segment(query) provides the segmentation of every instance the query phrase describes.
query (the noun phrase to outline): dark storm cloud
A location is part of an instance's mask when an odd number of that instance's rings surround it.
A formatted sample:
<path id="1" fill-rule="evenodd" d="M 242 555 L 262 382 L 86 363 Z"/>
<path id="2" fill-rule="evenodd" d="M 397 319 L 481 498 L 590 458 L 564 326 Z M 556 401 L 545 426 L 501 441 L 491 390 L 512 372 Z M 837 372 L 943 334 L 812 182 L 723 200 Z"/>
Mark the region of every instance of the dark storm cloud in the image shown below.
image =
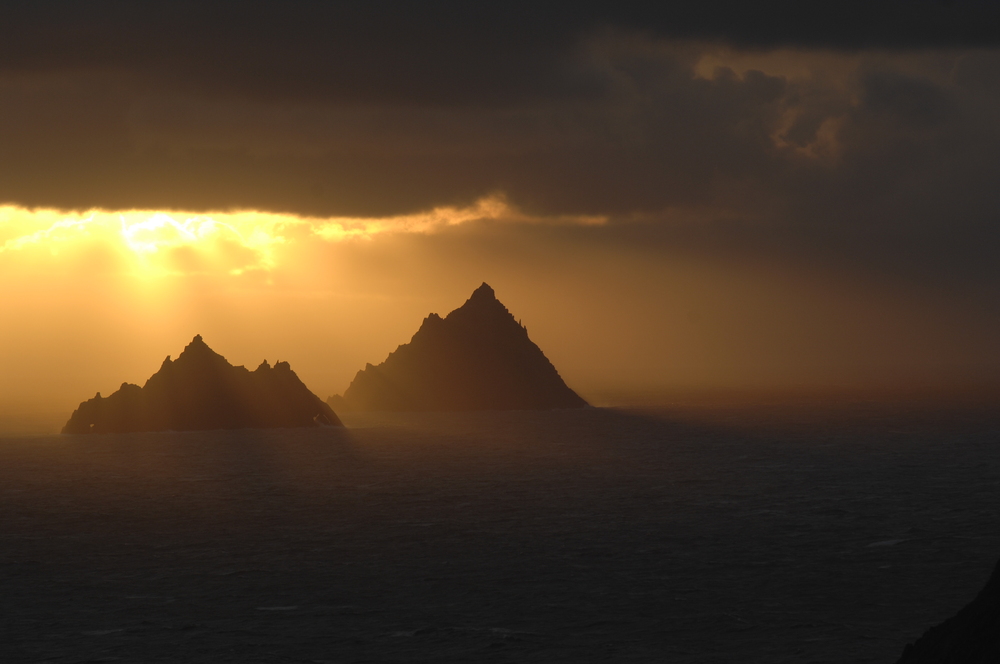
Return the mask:
<path id="1" fill-rule="evenodd" d="M 950 278 L 997 282 L 1000 126 L 1000 7 L 993 3 L 954 2 L 858 3 L 559 3 L 377 2 L 353 3 L 42 3 L 5 6 L 0 39 L 0 200 L 35 206 L 211 209 L 240 207 L 323 215 L 390 215 L 446 204 L 464 204 L 497 190 L 534 214 L 607 214 L 613 222 L 603 229 L 555 229 L 552 233 L 592 233 L 621 244 L 833 265 L 836 269 L 891 272 L 912 280 Z M 771 61 L 739 66 L 739 58 L 767 58 Z"/>
<path id="2" fill-rule="evenodd" d="M 499 102 L 545 89 L 555 82 L 550 66 L 572 31 L 551 20 L 532 20 L 543 10 L 512 14 L 482 12 L 472 3 L 328 3 L 178 2 L 155 5 L 144 3 L 53 3 L 24 7 L 14 15 L 0 50 L 0 65 L 9 70 L 114 70 L 181 87 L 257 97 L 345 101 L 405 101 L 409 103 L 471 101 Z"/>
<path id="3" fill-rule="evenodd" d="M 863 81 L 863 105 L 869 112 L 889 114 L 896 120 L 917 125 L 938 126 L 947 120 L 951 110 L 950 99 L 942 90 L 927 81 L 895 73 L 878 72 L 867 75 Z"/>
<path id="4" fill-rule="evenodd" d="M 641 31 L 654 38 L 720 40 L 751 48 L 791 46 L 810 48 L 908 48 L 984 46 L 1000 42 L 1000 7 L 987 2 L 687 2 L 582 2 L 548 1 L 484 3 L 450 1 L 392 2 L 372 0 L 365 2 L 46 2 L 5 4 L 0 43 L 0 69 L 10 71 L 114 70 L 164 84 L 258 97 L 372 102 L 508 104 L 527 99 L 598 94 L 602 83 L 572 59 L 572 51 L 587 34 L 610 28 Z"/>

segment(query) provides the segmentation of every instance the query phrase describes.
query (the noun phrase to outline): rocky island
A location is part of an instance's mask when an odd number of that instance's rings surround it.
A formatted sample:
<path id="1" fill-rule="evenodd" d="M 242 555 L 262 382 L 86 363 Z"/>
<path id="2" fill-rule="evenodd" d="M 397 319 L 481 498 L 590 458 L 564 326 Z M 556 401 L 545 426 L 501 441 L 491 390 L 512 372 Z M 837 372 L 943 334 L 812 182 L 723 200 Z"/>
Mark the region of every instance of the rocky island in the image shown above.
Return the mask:
<path id="1" fill-rule="evenodd" d="M 359 372 L 343 395 L 330 397 L 328 402 L 334 409 L 364 411 L 420 411 L 529 410 L 584 407 L 588 404 L 568 387 L 538 346 L 529 339 L 527 331 L 495 296 L 493 289 L 484 282 L 463 305 L 443 318 L 433 313 L 426 318 L 409 343 L 401 345 L 377 366 L 369 364 Z"/>
<path id="2" fill-rule="evenodd" d="M 998 563 L 985 587 L 976 598 L 952 617 L 940 624 L 927 630 L 924 635 L 913 644 L 907 645 L 901 658 L 897 664 L 994 664 L 1000 661 L 1000 563 Z"/>
<path id="3" fill-rule="evenodd" d="M 126 383 L 108 397 L 97 396 L 80 404 L 62 430 L 63 434 L 71 434 L 209 430 L 218 429 L 342 426 L 341 421 L 329 406 L 308 390 L 286 362 L 278 362 L 272 367 L 265 361 L 254 371 L 233 365 L 206 345 L 198 334 L 175 360 L 166 358 L 158 371 L 142 386 Z"/>

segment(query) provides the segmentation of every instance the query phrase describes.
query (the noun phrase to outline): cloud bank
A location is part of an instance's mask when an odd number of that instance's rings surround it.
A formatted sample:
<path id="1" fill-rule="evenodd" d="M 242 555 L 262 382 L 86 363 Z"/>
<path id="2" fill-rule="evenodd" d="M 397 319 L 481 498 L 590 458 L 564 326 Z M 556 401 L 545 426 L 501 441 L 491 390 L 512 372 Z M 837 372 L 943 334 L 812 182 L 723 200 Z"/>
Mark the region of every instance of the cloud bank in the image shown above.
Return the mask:
<path id="1" fill-rule="evenodd" d="M 373 3 L 180 2 L 167 4 L 42 2 L 11 8 L 0 31 L 0 226 L 0 288 L 21 323 L 2 340 L 13 347 L 46 338 L 37 310 L 88 322 L 67 362 L 128 327 L 131 342 L 175 346 L 196 333 L 300 347 L 304 374 L 333 384 L 391 350 L 428 311 L 449 311 L 485 279 L 525 318 L 566 375 L 587 383 L 764 384 L 988 380 L 1000 371 L 993 340 L 1000 329 L 1000 160 L 1000 8 L 988 2 L 826 3 L 505 3 L 491 7 L 455 2 Z M 160 292 L 153 275 L 176 284 Z"/>
<path id="2" fill-rule="evenodd" d="M 599 225 L 606 223 L 605 217 L 574 215 L 550 217 L 528 215 L 509 204 L 503 195 L 487 196 L 466 207 L 439 207 L 427 211 L 381 218 L 363 217 L 308 218 L 289 214 L 243 211 L 195 213 L 144 210 L 75 212 L 50 209 L 31 210 L 14 206 L 0 206 L 0 264 L 16 262 L 26 264 L 61 261 L 97 249 L 116 255 L 119 274 L 143 277 L 181 276 L 195 274 L 226 274 L 238 276 L 250 271 L 269 272 L 282 266 L 282 262 L 293 262 L 305 243 L 371 240 L 381 235 L 416 233 L 432 234 L 467 223 L 560 224 Z"/>
<path id="3" fill-rule="evenodd" d="M 542 3 L 477 9 L 458 2 L 354 4 L 182 3 L 152 7 L 118 3 L 47 3 L 14 10 L 0 55 L 0 200 L 19 206 L 84 210 L 254 210 L 307 217 L 402 218 L 441 208 L 466 208 L 497 191 L 533 217 L 603 217 L 613 242 L 635 237 L 712 252 L 829 264 L 833 267 L 986 283 L 997 279 L 992 253 L 997 247 L 997 150 L 1000 146 L 1000 61 L 991 3 L 830 3 L 808 8 L 821 18 L 809 21 L 797 3 L 722 3 L 655 9 L 638 2 L 619 5 Z"/>

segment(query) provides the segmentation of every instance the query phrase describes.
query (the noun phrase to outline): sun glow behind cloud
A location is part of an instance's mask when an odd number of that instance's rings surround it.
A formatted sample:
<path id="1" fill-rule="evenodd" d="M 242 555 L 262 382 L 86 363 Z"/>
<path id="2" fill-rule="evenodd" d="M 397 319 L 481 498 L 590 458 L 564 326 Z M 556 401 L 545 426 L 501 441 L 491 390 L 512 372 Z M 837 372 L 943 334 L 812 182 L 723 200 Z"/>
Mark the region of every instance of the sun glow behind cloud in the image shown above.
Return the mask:
<path id="1" fill-rule="evenodd" d="M 0 329 L 0 361 L 6 381 L 0 387 L 0 403 L 22 403 L 33 408 L 70 409 L 95 391 L 114 390 L 124 380 L 140 383 L 154 371 L 166 352 L 177 351 L 198 332 L 236 363 L 258 364 L 262 358 L 289 360 L 309 386 L 323 396 L 345 387 L 340 384 L 360 367 L 404 341 L 427 311 L 448 311 L 482 281 L 504 282 L 500 257 L 521 246 L 501 232 L 499 243 L 493 231 L 533 232 L 528 226 L 602 224 L 605 218 L 527 215 L 497 194 L 463 206 L 446 206 L 392 217 L 308 217 L 259 211 L 67 210 L 0 206 L 0 299 L 5 305 Z"/>
<path id="2" fill-rule="evenodd" d="M 320 218 L 254 211 L 198 212 L 139 210 L 118 211 L 94 210 L 80 212 L 0 206 L 0 263 L 19 257 L 24 259 L 65 258 L 76 252 L 99 249 L 114 254 L 123 270 L 136 276 L 147 277 L 193 274 L 220 274 L 239 275 L 254 271 L 268 272 L 280 266 L 294 245 L 311 242 L 341 242 L 347 240 L 368 240 L 383 234 L 414 233 L 427 234 L 474 221 L 499 221 L 516 223 L 603 224 L 605 217 L 576 216 L 542 217 L 527 215 L 508 203 L 501 194 L 482 198 L 467 207 L 439 207 L 418 213 L 380 218 L 342 217 Z"/>

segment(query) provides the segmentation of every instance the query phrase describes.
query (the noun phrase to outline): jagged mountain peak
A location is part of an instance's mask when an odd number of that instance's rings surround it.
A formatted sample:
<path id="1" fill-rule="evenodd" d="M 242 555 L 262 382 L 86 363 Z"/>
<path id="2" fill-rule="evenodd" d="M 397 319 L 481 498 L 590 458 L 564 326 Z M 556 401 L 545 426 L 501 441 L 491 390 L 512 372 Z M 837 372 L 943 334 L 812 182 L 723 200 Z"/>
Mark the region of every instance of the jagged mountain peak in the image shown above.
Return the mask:
<path id="1" fill-rule="evenodd" d="M 482 299 L 496 300 L 495 291 L 484 281 L 472 294 L 469 299 L 472 300 L 484 300 Z"/>
<path id="2" fill-rule="evenodd" d="M 454 322 L 461 321 L 465 323 L 495 325 L 498 320 L 510 318 L 512 322 L 515 320 L 503 303 L 497 298 L 493 289 L 485 282 L 475 290 L 462 306 L 458 307 L 445 316 L 444 320 Z"/>
<path id="3" fill-rule="evenodd" d="M 185 347 L 183 352 L 191 351 L 206 350 L 211 350 L 207 344 L 204 341 L 203 337 L 199 333 L 193 337 L 191 342 Z"/>
<path id="4" fill-rule="evenodd" d="M 96 397 L 81 404 L 64 427 L 63 433 L 96 433 L 183 430 L 295 427 L 342 424 L 336 414 L 304 385 L 286 362 L 279 361 L 272 367 L 264 362 L 252 373 L 242 366 L 233 366 L 221 355 L 213 351 L 198 334 L 173 363 L 168 357 L 142 387 L 126 384 L 107 398 Z"/>
<path id="5" fill-rule="evenodd" d="M 586 402 L 568 387 L 542 352 L 528 337 L 526 330 L 497 298 L 493 289 L 485 282 L 472 293 L 466 302 L 443 318 L 434 314 L 427 316 L 409 343 L 400 346 L 377 366 L 369 364 L 359 372 L 345 393 L 331 402 L 359 410 L 496 410 L 564 408 L 585 406 Z"/>
<path id="6" fill-rule="evenodd" d="M 207 345 L 200 334 L 195 336 L 192 340 L 183 350 L 177 359 L 179 360 L 185 357 L 209 356 L 222 357 Z"/>

